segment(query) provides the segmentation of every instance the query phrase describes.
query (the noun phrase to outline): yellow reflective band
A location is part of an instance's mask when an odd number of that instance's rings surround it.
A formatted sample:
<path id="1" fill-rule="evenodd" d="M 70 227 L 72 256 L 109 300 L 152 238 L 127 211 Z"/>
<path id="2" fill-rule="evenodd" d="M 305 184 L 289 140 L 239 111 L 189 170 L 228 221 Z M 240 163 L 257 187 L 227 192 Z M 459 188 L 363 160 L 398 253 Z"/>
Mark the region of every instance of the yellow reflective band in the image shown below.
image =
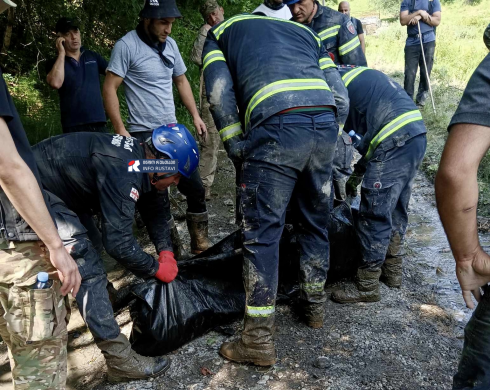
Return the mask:
<path id="1" fill-rule="evenodd" d="M 319 36 L 322 41 L 323 41 L 329 38 L 337 35 L 339 30 L 341 26 L 339 25 L 335 25 L 335 26 L 328 28 L 318 33 Z"/>
<path id="2" fill-rule="evenodd" d="M 216 56 L 216 57 L 209 58 L 207 62 L 203 64 L 203 70 L 202 68 L 203 72 L 207 66 L 216 61 L 222 61 L 226 62 L 226 59 L 222 56 Z"/>
<path id="3" fill-rule="evenodd" d="M 330 57 L 326 57 L 321 59 L 320 59 L 319 63 L 320 67 L 321 70 L 332 67 L 336 67 L 335 63 L 333 61 Z"/>
<path id="4" fill-rule="evenodd" d="M 324 288 L 325 282 L 320 282 L 316 283 L 303 283 L 301 284 L 301 288 L 303 291 L 310 292 L 320 292 L 324 290 Z"/>
<path id="5" fill-rule="evenodd" d="M 339 54 L 342 56 L 348 53 L 353 50 L 360 45 L 360 41 L 357 35 L 356 37 L 351 40 L 345 44 L 340 47 L 339 48 Z"/>
<path id="6" fill-rule="evenodd" d="M 223 142 L 224 142 L 235 136 L 242 134 L 241 124 L 239 123 L 240 122 L 236 123 L 226 127 L 219 131 L 220 136 Z"/>
<path id="7" fill-rule="evenodd" d="M 256 106 L 269 97 L 281 92 L 301 90 L 330 90 L 325 80 L 321 79 L 289 79 L 285 80 L 280 80 L 267 85 L 259 90 L 250 100 L 245 115 L 245 125 L 248 126 L 252 112 Z"/>
<path id="8" fill-rule="evenodd" d="M 302 28 L 310 33 L 317 42 L 319 47 L 321 46 L 321 40 L 314 31 L 302 24 L 287 20 L 271 17 L 262 16 L 256 15 L 238 15 L 231 18 L 224 22 L 218 27 L 213 32 L 218 41 L 225 30 L 234 23 L 240 21 L 254 19 L 258 19 L 269 20 L 277 22 L 281 22 L 290 23 Z"/>
<path id="9" fill-rule="evenodd" d="M 365 71 L 371 69 L 367 67 L 357 67 L 346 73 L 342 76 L 342 79 L 346 87 L 360 74 Z"/>
<path id="10" fill-rule="evenodd" d="M 246 313 L 248 316 L 255 317 L 265 317 L 269 316 L 275 312 L 275 307 L 273 306 L 257 307 L 247 306 L 246 309 Z"/>
<path id="11" fill-rule="evenodd" d="M 214 50 L 212 51 L 211 51 L 207 54 L 206 55 L 203 59 L 203 63 L 211 56 L 217 54 L 223 55 L 223 52 L 220 50 Z"/>
<path id="12" fill-rule="evenodd" d="M 365 157 L 368 160 L 372 155 L 381 142 L 398 130 L 403 127 L 410 123 L 423 120 L 422 115 L 419 110 L 414 110 L 399 116 L 383 127 L 379 133 L 375 136 L 371 142 Z"/>

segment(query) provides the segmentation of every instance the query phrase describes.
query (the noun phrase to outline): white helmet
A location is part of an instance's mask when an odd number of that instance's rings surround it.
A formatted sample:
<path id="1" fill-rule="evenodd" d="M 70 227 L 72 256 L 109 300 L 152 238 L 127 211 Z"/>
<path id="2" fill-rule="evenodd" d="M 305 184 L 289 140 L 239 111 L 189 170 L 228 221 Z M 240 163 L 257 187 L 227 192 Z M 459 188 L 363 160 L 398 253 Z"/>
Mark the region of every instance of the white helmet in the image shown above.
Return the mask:
<path id="1" fill-rule="evenodd" d="M 11 7 L 16 7 L 17 5 L 11 1 L 9 0 L 0 0 L 0 14 L 4 12 L 6 10 Z"/>

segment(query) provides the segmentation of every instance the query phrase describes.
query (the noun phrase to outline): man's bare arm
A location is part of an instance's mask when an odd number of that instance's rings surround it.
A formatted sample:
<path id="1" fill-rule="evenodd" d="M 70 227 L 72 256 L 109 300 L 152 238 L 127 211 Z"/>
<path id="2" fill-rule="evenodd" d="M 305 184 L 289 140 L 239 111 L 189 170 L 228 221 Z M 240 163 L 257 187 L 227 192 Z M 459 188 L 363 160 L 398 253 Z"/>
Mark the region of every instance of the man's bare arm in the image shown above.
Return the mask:
<path id="1" fill-rule="evenodd" d="M 479 242 L 477 231 L 477 215 L 478 193 L 477 173 L 480 162 L 490 147 L 490 128 L 482 126 L 467 124 L 456 124 L 452 129 L 445 146 L 435 184 L 438 210 L 456 261 L 456 272 L 462 288 L 465 301 L 468 307 L 473 307 L 471 292 L 479 302 L 480 296 L 479 287 L 490 282 L 490 258 L 482 249 Z"/>
<path id="2" fill-rule="evenodd" d="M 441 20 L 441 13 L 439 10 L 438 12 L 434 12 L 433 15 L 427 15 L 427 17 L 422 19 L 424 23 L 429 24 L 427 25 L 432 26 L 436 27 L 440 24 Z"/>
<path id="3" fill-rule="evenodd" d="M 103 87 L 103 96 L 104 104 L 107 114 L 111 121 L 116 133 L 127 137 L 131 137 L 129 133 L 126 129 L 122 120 L 120 112 L 119 100 L 117 95 L 117 91 L 119 87 L 123 81 L 123 78 L 107 70 Z"/>
<path id="4" fill-rule="evenodd" d="M 64 48 L 63 43 L 65 39 L 61 37 L 59 37 L 56 42 L 56 46 L 58 50 L 58 57 L 53 67 L 50 71 L 47 76 L 47 82 L 51 87 L 55 89 L 59 89 L 63 85 L 65 73 L 64 74 L 65 56 L 65 52 Z"/>
<path id="5" fill-rule="evenodd" d="M 200 117 L 197 108 L 191 88 L 185 74 L 178 76 L 173 78 L 173 81 L 178 91 L 182 101 L 185 106 L 193 118 L 194 124 L 196 128 L 197 133 L 204 138 L 206 138 L 207 129 L 204 123 Z"/>
<path id="6" fill-rule="evenodd" d="M 363 33 L 361 34 L 359 34 L 358 37 L 360 41 L 362 50 L 364 54 L 366 53 L 365 38 L 365 34 Z"/>
<path id="7" fill-rule="evenodd" d="M 60 279 L 63 283 L 61 292 L 65 295 L 71 291 L 74 297 L 78 291 L 81 281 L 81 277 L 75 262 L 65 250 L 56 228 L 47 209 L 38 183 L 33 173 L 18 153 L 5 120 L 0 118 L 0 163 L 0 185 L 15 208 L 49 249 L 51 262 L 58 271 Z"/>

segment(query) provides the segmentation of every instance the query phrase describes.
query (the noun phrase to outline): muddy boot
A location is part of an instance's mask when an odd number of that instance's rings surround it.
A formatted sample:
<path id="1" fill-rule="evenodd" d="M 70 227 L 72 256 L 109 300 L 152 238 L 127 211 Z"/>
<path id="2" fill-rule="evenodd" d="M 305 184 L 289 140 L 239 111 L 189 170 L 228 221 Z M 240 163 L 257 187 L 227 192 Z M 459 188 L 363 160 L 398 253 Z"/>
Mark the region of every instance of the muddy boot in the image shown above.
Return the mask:
<path id="1" fill-rule="evenodd" d="M 200 213 L 193 213 L 187 212 L 186 218 L 189 232 L 191 239 L 191 254 L 199 254 L 209 248 L 211 244 L 208 238 L 208 212 Z"/>
<path id="2" fill-rule="evenodd" d="M 185 252 L 183 244 L 173 217 L 167 222 L 171 235 L 172 245 L 174 256 L 177 261 L 180 261 L 188 259 L 189 257 Z"/>
<path id="3" fill-rule="evenodd" d="M 367 302 L 375 302 L 380 300 L 379 285 L 379 279 L 381 274 L 381 270 L 371 271 L 360 269 L 358 269 L 355 284 L 349 283 L 344 286 L 343 290 L 337 290 L 332 293 L 332 298 L 335 302 L 342 303 Z"/>
<path id="4" fill-rule="evenodd" d="M 402 281 L 402 258 L 387 258 L 381 269 L 382 273 L 380 280 L 389 287 L 394 288 L 400 288 Z"/>
<path id="5" fill-rule="evenodd" d="M 305 301 L 301 301 L 303 309 L 303 314 L 304 320 L 307 326 L 317 329 L 318 328 L 322 328 L 324 322 L 325 308 L 324 303 L 313 303 Z"/>
<path id="6" fill-rule="evenodd" d="M 170 359 L 164 356 L 156 357 L 145 357 L 138 354 L 132 350 L 128 339 L 121 332 L 116 339 L 97 342 L 97 345 L 104 355 L 106 361 L 108 377 L 108 381 L 114 383 L 140 379 L 155 378 L 165 373 L 170 368 Z"/>
<path id="7" fill-rule="evenodd" d="M 275 364 L 277 359 L 272 335 L 274 322 L 274 316 L 264 317 L 251 317 L 246 315 L 244 321 L 244 328 L 240 340 L 233 342 L 227 342 L 223 343 L 220 349 L 220 354 L 227 359 L 239 363 L 251 363 L 260 366 L 270 366 Z"/>

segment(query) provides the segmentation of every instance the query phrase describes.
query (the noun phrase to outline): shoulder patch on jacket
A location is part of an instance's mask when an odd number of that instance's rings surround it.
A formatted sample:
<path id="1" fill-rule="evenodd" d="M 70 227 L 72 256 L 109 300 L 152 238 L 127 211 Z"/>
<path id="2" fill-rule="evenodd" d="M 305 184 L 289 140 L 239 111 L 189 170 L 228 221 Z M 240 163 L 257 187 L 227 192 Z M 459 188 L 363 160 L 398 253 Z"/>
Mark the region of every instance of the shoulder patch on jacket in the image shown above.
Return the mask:
<path id="1" fill-rule="evenodd" d="M 139 197 L 139 193 L 137 189 L 133 187 L 132 188 L 130 194 L 130 196 L 133 200 L 138 201 Z"/>
<path id="2" fill-rule="evenodd" d="M 356 34 L 356 30 L 352 22 L 350 20 L 347 24 L 347 27 L 350 33 L 351 32 L 352 34 Z"/>

